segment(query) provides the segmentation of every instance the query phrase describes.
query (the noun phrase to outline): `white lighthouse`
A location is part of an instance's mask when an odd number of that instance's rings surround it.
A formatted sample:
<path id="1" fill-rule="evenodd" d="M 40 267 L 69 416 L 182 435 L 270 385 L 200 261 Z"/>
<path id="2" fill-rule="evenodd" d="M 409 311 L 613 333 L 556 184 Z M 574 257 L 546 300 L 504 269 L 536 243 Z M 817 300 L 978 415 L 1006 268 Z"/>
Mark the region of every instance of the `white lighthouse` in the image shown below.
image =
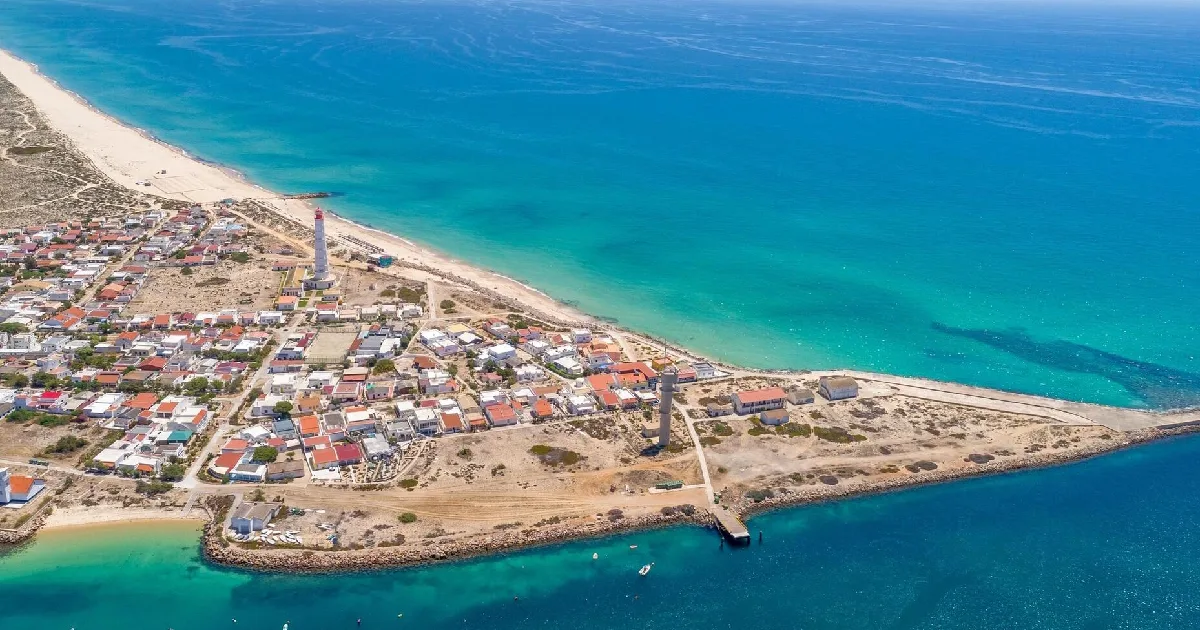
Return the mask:
<path id="1" fill-rule="evenodd" d="M 330 273 L 323 212 L 319 207 L 315 209 L 314 224 L 314 264 L 313 275 L 305 281 L 306 289 L 327 289 L 333 286 L 335 279 Z"/>
<path id="2" fill-rule="evenodd" d="M 315 212 L 314 230 L 315 236 L 315 262 L 313 279 L 318 282 L 326 280 L 329 275 L 328 255 L 325 232 L 323 211 L 318 207 Z"/>

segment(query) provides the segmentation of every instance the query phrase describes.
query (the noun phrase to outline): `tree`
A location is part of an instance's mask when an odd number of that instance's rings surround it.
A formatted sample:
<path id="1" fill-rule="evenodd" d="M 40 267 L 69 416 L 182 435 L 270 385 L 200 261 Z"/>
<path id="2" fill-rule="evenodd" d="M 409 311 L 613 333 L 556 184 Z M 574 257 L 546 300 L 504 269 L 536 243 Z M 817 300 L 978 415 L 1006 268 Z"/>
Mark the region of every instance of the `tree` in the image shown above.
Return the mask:
<path id="1" fill-rule="evenodd" d="M 185 276 L 189 276 L 193 273 L 191 268 L 189 267 L 183 267 L 180 273 Z"/>
<path id="2" fill-rule="evenodd" d="M 417 521 L 417 514 L 410 512 L 405 512 L 400 514 L 398 518 L 400 522 L 408 524 L 409 523 L 413 523 Z"/>
<path id="3" fill-rule="evenodd" d="M 43 371 L 38 371 L 33 376 L 31 380 L 33 386 L 39 388 L 55 388 L 59 383 L 59 379 L 56 377 Z"/>
<path id="4" fill-rule="evenodd" d="M 373 374 L 378 375 L 387 375 L 395 372 L 395 365 L 393 360 L 389 359 L 382 359 L 377 361 L 373 369 Z"/>
<path id="5" fill-rule="evenodd" d="M 275 404 L 273 408 L 274 413 L 280 416 L 289 416 L 294 407 L 292 403 L 288 401 L 280 401 Z"/>
<path id="6" fill-rule="evenodd" d="M 161 475 L 162 479 L 168 481 L 181 481 L 186 474 L 186 467 L 179 463 L 170 463 L 162 467 Z"/>
<path id="7" fill-rule="evenodd" d="M 230 259 L 238 263 L 246 263 L 250 261 L 250 255 L 245 252 L 235 252 L 230 255 Z"/>
<path id="8" fill-rule="evenodd" d="M 27 327 L 23 324 L 12 322 L 0 324 L 0 333 L 17 334 L 28 332 Z"/>
<path id="9" fill-rule="evenodd" d="M 278 456 L 278 451 L 276 448 L 267 446 L 261 446 L 254 449 L 252 456 L 253 461 L 261 463 L 271 463 L 275 462 Z"/>
<path id="10" fill-rule="evenodd" d="M 198 396 L 204 393 L 209 388 L 210 384 L 208 379 L 204 377 L 198 377 L 187 381 L 185 388 L 188 393 L 193 396 Z"/>

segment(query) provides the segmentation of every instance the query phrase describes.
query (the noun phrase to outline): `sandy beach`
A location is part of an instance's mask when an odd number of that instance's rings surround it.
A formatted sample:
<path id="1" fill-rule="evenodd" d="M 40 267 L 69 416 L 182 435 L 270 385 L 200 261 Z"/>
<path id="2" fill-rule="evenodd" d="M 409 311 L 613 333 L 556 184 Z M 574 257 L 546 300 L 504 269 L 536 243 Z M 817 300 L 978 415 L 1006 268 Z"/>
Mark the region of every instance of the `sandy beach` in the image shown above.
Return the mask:
<path id="1" fill-rule="evenodd" d="M 305 226 L 311 225 L 313 213 L 312 202 L 284 198 L 279 194 L 254 185 L 232 171 L 199 160 L 105 114 L 39 72 L 35 66 L 0 49 L 0 72 L 33 102 L 51 125 L 69 137 L 77 149 L 87 156 L 101 172 L 125 187 L 173 199 L 209 204 L 228 198 L 257 200 L 282 216 L 293 219 Z M 348 236 L 384 249 L 402 263 L 435 269 L 442 274 L 461 279 L 519 302 L 530 310 L 560 321 L 590 320 L 587 316 L 522 283 L 493 272 L 473 266 L 407 240 L 333 216 L 325 221 L 330 236 Z"/>
<path id="2" fill-rule="evenodd" d="M 77 506 L 57 509 L 46 519 L 43 529 L 57 529 L 103 525 L 119 523 L 157 522 L 166 521 L 190 521 L 201 523 L 207 521 L 207 513 L 201 509 L 192 510 L 189 515 L 180 510 L 170 510 L 158 508 L 147 508 L 108 506 Z"/>

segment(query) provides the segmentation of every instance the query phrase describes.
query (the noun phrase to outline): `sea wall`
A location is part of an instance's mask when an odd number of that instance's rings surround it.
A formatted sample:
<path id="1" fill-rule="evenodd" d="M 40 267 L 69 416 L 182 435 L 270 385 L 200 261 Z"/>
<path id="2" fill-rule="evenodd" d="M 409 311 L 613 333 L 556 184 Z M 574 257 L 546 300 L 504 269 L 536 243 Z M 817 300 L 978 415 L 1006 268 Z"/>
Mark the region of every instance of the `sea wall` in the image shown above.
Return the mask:
<path id="1" fill-rule="evenodd" d="M 225 539 L 223 535 L 224 520 L 219 510 L 204 529 L 203 550 L 206 559 L 218 564 L 265 571 L 308 572 L 330 572 L 355 571 L 436 563 L 576 540 L 599 537 L 617 533 L 685 524 L 710 525 L 708 515 L 703 509 L 696 509 L 690 515 L 679 510 L 668 514 L 656 513 L 639 517 L 626 517 L 614 521 L 603 519 L 584 524 L 566 523 L 544 526 L 532 533 L 511 531 L 497 532 L 470 538 L 443 542 L 431 541 L 419 546 L 412 545 L 334 550 L 294 549 L 251 549 Z"/>
<path id="2" fill-rule="evenodd" d="M 744 518 L 767 511 L 809 504 L 836 501 L 849 498 L 895 491 L 975 477 L 980 477 L 1061 465 L 1087 459 L 1153 441 L 1179 435 L 1200 432 L 1200 426 L 1190 425 L 1167 429 L 1152 428 L 1126 433 L 1124 440 L 1114 440 L 1109 444 L 1097 444 L 1065 454 L 1045 453 L 994 461 L 972 467 L 926 471 L 910 475 L 850 485 L 825 485 L 799 490 L 782 489 L 773 496 L 757 502 L 744 496 L 731 497 L 725 505 Z"/>
<path id="3" fill-rule="evenodd" d="M 35 536 L 37 532 L 45 523 L 54 510 L 47 499 L 43 499 L 39 506 L 35 507 L 25 506 L 24 510 L 32 510 L 32 515 L 18 527 L 9 529 L 0 529 L 0 545 L 14 545 L 26 542 Z M 18 517 L 25 516 L 17 512 Z"/>

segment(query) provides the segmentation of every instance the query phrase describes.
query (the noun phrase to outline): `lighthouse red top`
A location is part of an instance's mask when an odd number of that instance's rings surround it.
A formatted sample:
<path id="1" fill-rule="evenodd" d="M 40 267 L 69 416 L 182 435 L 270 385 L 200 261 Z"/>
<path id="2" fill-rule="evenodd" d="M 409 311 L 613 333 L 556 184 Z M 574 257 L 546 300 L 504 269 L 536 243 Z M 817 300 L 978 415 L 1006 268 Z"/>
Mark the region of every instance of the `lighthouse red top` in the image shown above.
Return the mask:
<path id="1" fill-rule="evenodd" d="M 319 220 L 323 220 L 323 212 L 318 206 L 315 211 L 315 219 Z"/>

